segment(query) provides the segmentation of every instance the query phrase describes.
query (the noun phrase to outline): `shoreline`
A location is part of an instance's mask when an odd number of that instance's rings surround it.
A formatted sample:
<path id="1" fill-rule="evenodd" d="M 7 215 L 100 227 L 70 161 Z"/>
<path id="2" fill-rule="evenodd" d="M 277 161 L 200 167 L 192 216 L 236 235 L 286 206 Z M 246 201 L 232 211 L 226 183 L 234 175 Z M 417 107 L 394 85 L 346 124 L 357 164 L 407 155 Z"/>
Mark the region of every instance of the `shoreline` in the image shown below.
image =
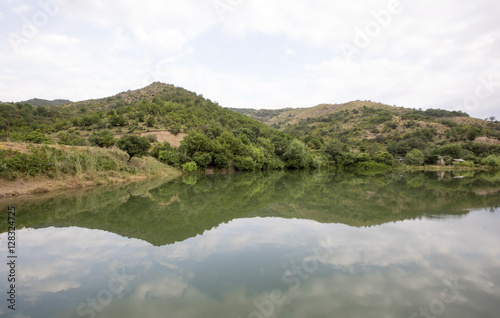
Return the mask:
<path id="1" fill-rule="evenodd" d="M 160 179 L 165 182 L 173 180 L 181 176 L 183 174 L 173 169 L 163 176 L 142 174 L 130 175 L 124 175 L 120 177 L 110 177 L 87 180 L 85 174 L 81 174 L 76 176 L 67 176 L 55 179 L 51 179 L 47 177 L 40 177 L 20 178 L 14 181 L 10 181 L 0 180 L 0 200 L 6 198 L 47 193 L 68 190 L 75 190 L 91 188 L 96 188 L 102 186 L 114 186 L 130 184 L 131 183 L 147 181 L 151 179 Z"/>
<path id="2" fill-rule="evenodd" d="M 117 185 L 152 179 L 161 178 L 167 182 L 184 174 L 180 170 L 162 163 L 150 157 L 134 158 L 129 162 L 127 161 L 128 155 L 124 152 L 115 148 L 107 148 L 55 145 L 44 145 L 21 143 L 0 143 L 0 149 L 9 150 L 21 160 L 31 159 L 38 160 L 37 156 L 33 159 L 32 149 L 48 149 L 47 156 L 40 159 L 52 161 L 53 166 L 58 167 L 68 166 L 73 167 L 73 173 L 68 173 L 62 169 L 57 173 L 50 171 L 44 171 L 37 175 L 31 176 L 26 173 L 12 172 L 16 177 L 9 181 L 7 176 L 0 177 L 0 199 L 8 197 L 46 193 L 61 190 L 82 189 L 107 185 Z M 50 152 L 51 148 L 62 152 L 57 159 L 54 159 L 54 151 Z M 108 166 L 99 166 L 99 162 L 103 162 Z M 86 164 L 81 164 L 82 160 L 86 160 Z M 24 158 L 17 154 L 24 154 Z"/>

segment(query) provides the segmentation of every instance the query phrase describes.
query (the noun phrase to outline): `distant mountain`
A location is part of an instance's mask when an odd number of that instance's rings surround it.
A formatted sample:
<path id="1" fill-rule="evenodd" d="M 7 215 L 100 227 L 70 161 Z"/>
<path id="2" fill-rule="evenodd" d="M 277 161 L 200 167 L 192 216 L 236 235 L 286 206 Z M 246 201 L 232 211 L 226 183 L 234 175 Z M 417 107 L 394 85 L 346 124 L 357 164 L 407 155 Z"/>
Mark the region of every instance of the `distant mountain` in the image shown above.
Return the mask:
<path id="1" fill-rule="evenodd" d="M 72 103 L 72 101 L 63 99 L 48 100 L 36 98 L 34 98 L 29 100 L 21 102 L 21 103 L 25 103 L 29 104 L 33 106 L 55 106 L 59 105 Z"/>

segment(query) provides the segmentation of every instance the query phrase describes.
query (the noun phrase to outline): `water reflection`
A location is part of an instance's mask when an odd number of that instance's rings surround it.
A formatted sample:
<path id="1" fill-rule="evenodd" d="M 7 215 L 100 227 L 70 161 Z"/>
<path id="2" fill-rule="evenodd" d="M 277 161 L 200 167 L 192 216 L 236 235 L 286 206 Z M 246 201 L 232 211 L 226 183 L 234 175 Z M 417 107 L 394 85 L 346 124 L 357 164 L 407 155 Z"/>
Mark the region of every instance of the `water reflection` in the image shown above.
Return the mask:
<path id="1" fill-rule="evenodd" d="M 189 182 L 181 179 L 161 185 L 157 183 L 106 190 L 101 189 L 73 196 L 62 195 L 38 200 L 34 197 L 32 202 L 15 202 L 26 198 L 15 198 L 0 201 L 0 208 L 3 212 L 8 204 L 17 204 L 17 227 L 21 227 L 73 226 L 103 230 L 132 238 L 139 238 L 157 246 L 169 244 L 193 237 L 233 219 L 260 216 L 308 219 L 323 223 L 341 223 L 353 226 L 370 226 L 401 220 L 452 214 L 457 216 L 465 213 L 472 208 L 500 207 L 500 174 L 481 173 L 471 177 L 456 179 L 448 172 L 442 179 L 434 173 L 395 173 L 373 176 L 337 175 L 302 172 L 277 172 L 260 174 L 240 174 L 229 176 L 188 176 Z M 6 231 L 6 224 L 0 224 L 0 231 Z"/>
<path id="2" fill-rule="evenodd" d="M 23 242 L 19 295 L 21 312 L 28 317 L 78 317 L 76 310 L 80 305 L 81 313 L 95 312 L 100 317 L 252 317 L 272 312 L 277 317 L 312 317 L 355 316 L 406 317 L 439 297 L 448 282 L 457 287 L 460 295 L 446 307 L 443 317 L 497 317 L 500 276 L 499 238 L 500 224 L 498 214 L 482 210 L 472 213 L 461 219 L 411 220 L 367 228 L 356 228 L 340 224 L 322 224 L 307 220 L 272 218 L 237 219 L 184 242 L 158 247 L 141 240 L 124 238 L 104 231 L 75 228 L 48 228 L 36 230 L 22 230 L 18 233 Z M 92 310 L 92 298 L 97 299 L 100 291 L 108 289 L 116 271 L 128 278 L 122 291 L 113 295 L 111 303 L 97 307 L 103 311 Z"/>
<path id="3" fill-rule="evenodd" d="M 485 174 L 459 179 L 445 176 L 441 181 L 436 174 L 393 174 L 369 177 L 299 173 L 274 173 L 266 175 L 199 176 L 189 185 L 180 180 L 163 185 L 153 184 L 56 199 L 50 198 L 18 204 L 18 224 L 26 227 L 18 232 L 20 261 L 17 313 L 23 317 L 257 317 L 424 317 L 424 313 L 441 317 L 496 317 L 500 306 L 500 251 L 499 182 L 496 176 Z M 0 257 L 6 260 L 5 247 L 2 242 Z M 1 266 L 0 277 L 6 277 L 6 267 Z M 5 305 L 0 307 L 0 314 L 9 314 Z M 5 296 L 6 290 L 2 283 L 0 290 Z M 7 240 L 4 232 L 0 242 Z"/>

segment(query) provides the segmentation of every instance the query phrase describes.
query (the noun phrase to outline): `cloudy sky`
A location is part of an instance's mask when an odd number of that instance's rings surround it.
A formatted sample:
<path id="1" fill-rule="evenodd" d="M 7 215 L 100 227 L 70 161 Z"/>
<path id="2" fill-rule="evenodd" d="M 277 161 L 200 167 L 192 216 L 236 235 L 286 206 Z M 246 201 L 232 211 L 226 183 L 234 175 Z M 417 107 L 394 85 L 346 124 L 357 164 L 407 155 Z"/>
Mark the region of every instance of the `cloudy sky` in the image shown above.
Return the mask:
<path id="1" fill-rule="evenodd" d="M 406 107 L 460 109 L 480 118 L 492 116 L 500 117 L 500 24 L 498 20 L 500 2 L 493 0 L 443 0 L 439 1 L 379 0 L 340 1 L 334 0 L 106 0 L 0 0 L 0 101 L 19 101 L 35 97 L 48 99 L 63 98 L 75 101 L 109 96 L 130 89 L 137 89 L 156 81 L 174 84 L 203 95 L 225 107 L 275 108 L 315 106 L 320 103 L 341 103 L 353 100 L 369 100 Z"/>

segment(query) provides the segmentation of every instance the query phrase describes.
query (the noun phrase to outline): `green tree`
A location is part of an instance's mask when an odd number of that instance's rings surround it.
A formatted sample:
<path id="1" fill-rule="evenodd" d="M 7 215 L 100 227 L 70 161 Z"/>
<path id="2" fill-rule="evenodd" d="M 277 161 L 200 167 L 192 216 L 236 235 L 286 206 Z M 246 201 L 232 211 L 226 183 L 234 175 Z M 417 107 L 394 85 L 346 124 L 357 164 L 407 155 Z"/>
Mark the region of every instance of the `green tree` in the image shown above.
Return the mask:
<path id="1" fill-rule="evenodd" d="M 156 122 L 155 117 L 153 116 L 149 116 L 146 122 L 147 127 L 154 127 L 154 126 Z"/>
<path id="2" fill-rule="evenodd" d="M 178 166 L 181 164 L 181 158 L 179 153 L 172 149 L 168 150 L 161 150 L 159 153 L 159 160 L 167 164 L 167 165 Z"/>
<path id="3" fill-rule="evenodd" d="M 301 169 L 307 168 L 311 165 L 312 161 L 312 156 L 309 150 L 306 145 L 299 140 L 296 139 L 291 142 L 286 151 L 283 155 L 283 159 L 285 164 L 288 168 Z"/>
<path id="4" fill-rule="evenodd" d="M 48 143 L 51 141 L 49 137 L 44 134 L 44 133 L 37 129 L 29 133 L 25 138 L 26 141 L 39 144 Z"/>
<path id="5" fill-rule="evenodd" d="M 208 153 L 212 152 L 212 143 L 210 139 L 205 135 L 201 133 L 195 131 L 190 133 L 183 139 L 181 143 L 185 148 L 188 155 L 192 157 L 195 153 Z"/>
<path id="6" fill-rule="evenodd" d="M 123 135 L 117 142 L 118 148 L 126 152 L 129 156 L 128 162 L 135 156 L 140 157 L 147 154 L 147 153 L 150 148 L 150 144 L 147 138 L 134 135 Z"/>
<path id="7" fill-rule="evenodd" d="M 421 150 L 417 149 L 414 149 L 409 152 L 406 155 L 404 159 L 404 162 L 409 165 L 414 165 L 416 166 L 423 165 L 425 158 L 425 156 Z"/>
<path id="8" fill-rule="evenodd" d="M 66 145 L 81 146 L 85 146 L 87 143 L 85 139 L 81 137 L 79 132 L 77 131 L 71 130 L 67 132 L 61 131 L 60 131 L 57 136 L 59 139 L 58 143 L 61 144 Z"/>
<path id="9" fill-rule="evenodd" d="M 109 148 L 115 145 L 115 141 L 114 136 L 109 130 L 106 129 L 101 131 L 97 132 L 94 131 L 88 138 L 89 143 L 101 147 Z"/>
<path id="10" fill-rule="evenodd" d="M 385 151 L 379 151 L 374 154 L 373 159 L 375 162 L 389 165 L 393 165 L 394 163 L 394 157 L 389 152 Z"/>
<path id="11" fill-rule="evenodd" d="M 198 169 L 197 164 L 193 161 L 182 165 L 182 168 L 184 172 L 189 173 L 193 173 L 197 171 Z"/>
<path id="12" fill-rule="evenodd" d="M 500 166 L 500 157 L 492 155 L 490 155 L 482 160 L 482 164 L 485 165 L 486 165 L 493 169 L 498 169 Z"/>

